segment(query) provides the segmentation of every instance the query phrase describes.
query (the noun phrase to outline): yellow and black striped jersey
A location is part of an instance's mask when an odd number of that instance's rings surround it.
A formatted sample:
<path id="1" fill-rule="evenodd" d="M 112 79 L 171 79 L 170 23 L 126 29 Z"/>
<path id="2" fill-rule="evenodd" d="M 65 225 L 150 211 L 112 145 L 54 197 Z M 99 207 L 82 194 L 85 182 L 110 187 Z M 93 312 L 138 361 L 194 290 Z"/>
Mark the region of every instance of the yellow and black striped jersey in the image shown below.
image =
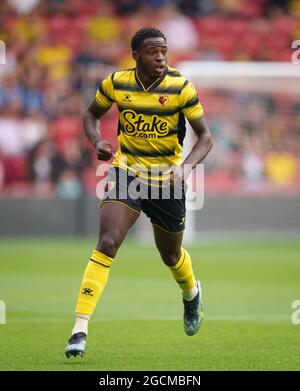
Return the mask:
<path id="1" fill-rule="evenodd" d="M 117 104 L 120 114 L 118 128 L 118 150 L 112 165 L 130 170 L 144 178 L 148 178 L 152 169 L 152 179 L 155 167 L 160 170 L 164 167 L 163 171 L 167 175 L 167 166 L 178 165 L 182 164 L 182 146 L 186 131 L 185 122 L 185 116 L 189 121 L 203 117 L 203 109 L 199 101 L 195 87 L 175 69 L 168 67 L 163 75 L 146 89 L 139 79 L 135 68 L 113 73 L 101 82 L 95 97 L 96 102 L 103 108 L 109 109 L 113 103 Z"/>

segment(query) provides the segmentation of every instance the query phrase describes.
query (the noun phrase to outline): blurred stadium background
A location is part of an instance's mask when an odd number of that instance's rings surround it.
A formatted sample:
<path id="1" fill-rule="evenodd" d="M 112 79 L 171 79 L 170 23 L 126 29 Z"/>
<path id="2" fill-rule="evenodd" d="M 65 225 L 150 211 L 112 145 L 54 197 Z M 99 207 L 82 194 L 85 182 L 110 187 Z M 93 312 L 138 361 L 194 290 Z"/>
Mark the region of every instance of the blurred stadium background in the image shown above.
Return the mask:
<path id="1" fill-rule="evenodd" d="M 296 342 L 300 332 L 291 322 L 291 303 L 299 298 L 300 170 L 300 64 L 291 64 L 293 40 L 300 39 L 300 2 L 296 0 L 196 0 L 177 1 L 157 0 L 88 0 L 5 0 L 0 2 L 0 40 L 6 44 L 6 65 L 0 64 L 0 297 L 7 305 L 7 325 L 0 325 L 0 369 L 88 370 L 177 369 L 300 369 L 300 355 Z M 142 215 L 117 257 L 111 279 L 91 324 L 91 340 L 87 357 L 81 362 L 67 362 L 62 353 L 73 322 L 73 310 L 82 273 L 98 234 L 99 209 L 95 190 L 100 178 L 95 175 L 99 163 L 83 134 L 82 115 L 97 88 L 99 81 L 112 71 L 133 65 L 130 53 L 130 39 L 135 30 L 148 25 L 159 27 L 168 37 L 169 65 L 178 68 L 196 84 L 214 140 L 214 148 L 205 163 L 205 200 L 203 209 L 189 214 L 187 237 L 194 241 L 189 247 L 195 271 L 203 281 L 206 319 L 202 332 L 191 340 L 183 335 L 179 293 L 166 268 L 162 267 L 153 243 L 150 225 Z M 103 118 L 102 125 L 105 137 L 116 146 L 117 111 L 113 109 Z"/>
<path id="2" fill-rule="evenodd" d="M 300 120 L 299 75 L 299 65 L 279 68 L 277 74 L 266 82 L 274 64 L 291 64 L 292 42 L 300 37 L 300 3 L 294 0 L 210 0 L 171 1 L 165 0 L 126 0 L 116 1 L 94 0 L 87 2 L 76 0 L 7 0 L 0 3 L 0 38 L 6 45 L 6 65 L 0 65 L 0 231 L 2 235 L 96 235 L 98 225 L 98 213 L 95 189 L 100 178 L 96 176 L 97 161 L 83 134 L 82 125 L 82 114 L 94 94 L 101 79 L 114 70 L 133 65 L 130 52 L 130 38 L 137 29 L 150 24 L 159 28 L 167 34 L 169 49 L 169 64 L 184 71 L 193 69 L 191 79 L 197 86 L 215 142 L 214 150 L 205 163 L 205 208 L 194 215 L 194 222 L 191 228 L 202 233 L 198 238 L 207 238 L 267 235 L 272 237 L 298 235 L 300 231 L 300 169 Z M 251 75 L 241 73 L 241 77 L 233 79 L 226 74 L 225 64 L 230 61 L 239 64 L 263 62 L 271 64 L 263 76 L 260 67 L 251 69 Z M 103 120 L 104 136 L 116 145 L 117 110 L 112 110 Z M 150 229 L 143 217 L 135 230 L 141 232 L 137 227 Z M 208 75 L 207 70 L 213 68 L 215 73 Z"/>

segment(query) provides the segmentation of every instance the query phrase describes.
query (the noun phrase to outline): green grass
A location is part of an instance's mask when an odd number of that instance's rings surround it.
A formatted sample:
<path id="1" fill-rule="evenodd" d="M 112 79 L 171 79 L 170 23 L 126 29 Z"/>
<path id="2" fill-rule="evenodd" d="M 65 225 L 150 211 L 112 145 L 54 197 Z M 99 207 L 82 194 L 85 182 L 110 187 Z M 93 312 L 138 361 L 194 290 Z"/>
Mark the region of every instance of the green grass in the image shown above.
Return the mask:
<path id="1" fill-rule="evenodd" d="M 291 303 L 300 297 L 300 242 L 257 242 L 189 247 L 195 271 L 203 285 L 206 320 L 197 335 L 193 337 L 185 336 L 182 324 L 182 307 L 180 293 L 167 268 L 162 264 L 154 247 L 144 247 L 128 242 L 121 249 L 112 267 L 109 282 L 94 315 L 90 325 L 86 357 L 65 359 L 63 352 L 74 321 L 73 312 L 82 274 L 94 243 L 89 240 L 13 239 L 0 241 L 0 299 L 6 302 L 7 310 L 7 325 L 0 324 L 0 370 L 95 370 L 99 371 L 128 370 L 300 370 L 299 326 L 291 324 Z"/>

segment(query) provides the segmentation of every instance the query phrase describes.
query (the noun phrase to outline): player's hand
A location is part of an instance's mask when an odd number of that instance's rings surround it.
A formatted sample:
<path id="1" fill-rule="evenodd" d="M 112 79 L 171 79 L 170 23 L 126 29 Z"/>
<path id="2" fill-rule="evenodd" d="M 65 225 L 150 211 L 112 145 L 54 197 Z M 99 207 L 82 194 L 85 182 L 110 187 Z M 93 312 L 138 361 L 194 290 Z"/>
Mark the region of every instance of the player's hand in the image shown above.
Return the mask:
<path id="1" fill-rule="evenodd" d="M 113 157 L 115 156 L 114 148 L 113 148 L 112 144 L 107 141 L 103 140 L 100 140 L 95 146 L 97 156 L 98 160 L 108 161 L 109 160 Z"/>
<path id="2" fill-rule="evenodd" d="M 170 182 L 171 186 L 176 186 L 181 185 L 186 182 L 191 172 L 190 167 L 178 166 L 174 165 L 173 167 L 172 165 L 170 176 Z"/>

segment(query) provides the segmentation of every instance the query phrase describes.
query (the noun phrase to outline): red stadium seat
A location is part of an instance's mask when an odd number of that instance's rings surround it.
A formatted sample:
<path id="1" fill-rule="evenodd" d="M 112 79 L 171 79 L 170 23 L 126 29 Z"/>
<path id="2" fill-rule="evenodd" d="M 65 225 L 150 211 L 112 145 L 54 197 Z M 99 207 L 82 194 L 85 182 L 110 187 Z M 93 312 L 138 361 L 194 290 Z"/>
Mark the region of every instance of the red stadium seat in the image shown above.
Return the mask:
<path id="1" fill-rule="evenodd" d="M 27 161 L 25 156 L 7 156 L 3 161 L 5 176 L 5 182 L 6 184 L 10 184 L 18 182 L 22 182 L 27 180 Z"/>
<path id="2" fill-rule="evenodd" d="M 56 143 L 59 150 L 62 150 L 63 146 L 70 140 L 79 136 L 82 132 L 82 119 L 78 116 L 63 116 L 53 121 L 50 126 L 51 128 L 51 136 L 54 142 Z"/>

